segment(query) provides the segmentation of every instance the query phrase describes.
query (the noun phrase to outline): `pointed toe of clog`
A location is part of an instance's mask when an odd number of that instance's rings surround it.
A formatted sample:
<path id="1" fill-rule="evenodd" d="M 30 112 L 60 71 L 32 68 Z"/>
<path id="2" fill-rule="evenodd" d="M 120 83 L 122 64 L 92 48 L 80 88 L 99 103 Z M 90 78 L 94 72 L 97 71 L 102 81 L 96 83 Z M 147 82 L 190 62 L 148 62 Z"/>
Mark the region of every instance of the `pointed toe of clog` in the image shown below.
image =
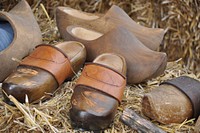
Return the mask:
<path id="1" fill-rule="evenodd" d="M 160 54 L 158 63 L 156 64 L 158 65 L 154 65 L 158 68 L 156 68 L 154 73 L 149 77 L 147 78 L 149 79 L 157 77 L 162 74 L 163 74 L 166 68 L 167 64 L 167 54 L 162 52 L 158 53 Z"/>

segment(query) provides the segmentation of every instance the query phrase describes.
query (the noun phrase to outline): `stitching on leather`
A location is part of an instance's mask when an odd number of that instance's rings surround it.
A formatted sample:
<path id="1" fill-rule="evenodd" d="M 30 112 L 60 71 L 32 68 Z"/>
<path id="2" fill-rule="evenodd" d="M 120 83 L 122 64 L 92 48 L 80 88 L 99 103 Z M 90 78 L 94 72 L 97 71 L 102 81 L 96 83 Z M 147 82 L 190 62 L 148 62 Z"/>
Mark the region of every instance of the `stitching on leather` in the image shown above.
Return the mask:
<path id="1" fill-rule="evenodd" d="M 85 66 L 89 65 L 93 65 L 102 67 L 112 71 L 116 73 L 126 80 L 126 77 L 121 73 L 116 70 L 109 67 L 105 65 L 98 63 L 91 62 L 87 62 L 86 61 Z"/>
<path id="2" fill-rule="evenodd" d="M 122 87 L 124 83 L 124 82 L 120 85 L 119 86 L 112 84 L 107 83 L 99 80 L 91 77 L 86 74 L 85 69 L 82 74 L 85 78 L 88 78 L 94 81 L 106 84 L 111 86 L 118 87 Z"/>
<path id="3" fill-rule="evenodd" d="M 59 64 L 63 64 L 63 63 L 67 61 L 65 60 L 69 60 L 65 57 L 64 61 L 60 63 L 53 60 L 44 59 L 40 58 L 33 57 L 31 56 L 26 57 L 28 58 L 32 58 L 37 60 L 46 61 L 53 62 Z"/>
<path id="4" fill-rule="evenodd" d="M 119 105 L 121 102 L 121 100 L 120 100 L 116 97 L 111 94 L 106 92 L 94 87 L 82 84 L 77 84 L 75 87 L 76 90 L 76 87 L 81 87 L 79 86 L 86 88 L 87 89 L 88 88 L 93 89 L 102 93 L 108 96 L 110 96 L 118 101 Z M 124 93 L 120 94 L 123 95 L 123 94 Z"/>

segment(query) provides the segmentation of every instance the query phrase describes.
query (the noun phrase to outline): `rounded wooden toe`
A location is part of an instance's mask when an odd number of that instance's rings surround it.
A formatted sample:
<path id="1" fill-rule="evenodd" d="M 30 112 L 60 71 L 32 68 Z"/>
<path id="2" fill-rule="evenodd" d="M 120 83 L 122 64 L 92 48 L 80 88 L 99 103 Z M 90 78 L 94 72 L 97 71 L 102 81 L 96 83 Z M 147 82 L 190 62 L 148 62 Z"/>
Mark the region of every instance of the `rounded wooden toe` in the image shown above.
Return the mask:
<path id="1" fill-rule="evenodd" d="M 91 88 L 83 86 L 77 86 L 74 91 L 73 95 L 71 99 L 72 108 L 70 110 L 70 117 L 72 122 L 72 126 L 75 128 L 86 130 L 101 130 L 107 128 L 113 120 L 118 106 L 118 101 L 114 98 L 107 95 L 106 94 Z"/>
<path id="2" fill-rule="evenodd" d="M 9 103 L 11 104 L 7 96 L 11 95 L 16 98 L 19 102 L 24 103 L 25 101 L 25 96 L 27 95 L 30 103 L 35 101 L 43 97 L 48 96 L 49 98 L 49 93 L 53 93 L 58 86 L 57 82 L 56 81 L 52 75 L 45 71 L 41 69 L 36 68 L 32 68 L 23 66 L 21 66 L 5 80 L 2 85 L 2 90 L 7 94 L 4 94 L 5 100 L 9 105 Z"/>
<path id="3" fill-rule="evenodd" d="M 165 124 L 176 123 L 180 123 L 187 119 L 190 119 L 192 116 L 193 112 L 191 103 L 187 96 L 175 87 L 170 85 L 162 85 L 160 86 L 152 91 L 152 92 L 145 94 L 142 101 L 142 112 L 147 116 L 161 123 Z"/>

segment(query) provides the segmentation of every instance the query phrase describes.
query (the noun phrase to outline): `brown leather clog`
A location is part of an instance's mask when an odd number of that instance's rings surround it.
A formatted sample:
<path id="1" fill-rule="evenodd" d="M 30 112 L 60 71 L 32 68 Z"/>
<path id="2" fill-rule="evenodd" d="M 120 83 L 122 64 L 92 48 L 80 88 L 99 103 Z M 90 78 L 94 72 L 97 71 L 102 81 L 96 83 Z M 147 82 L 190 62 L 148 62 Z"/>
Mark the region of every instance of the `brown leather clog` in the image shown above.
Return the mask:
<path id="1" fill-rule="evenodd" d="M 34 47 L 42 42 L 42 37 L 41 32 L 36 20 L 35 19 L 31 9 L 27 2 L 23 0 L 17 4 L 13 9 L 8 12 L 4 12 L 0 11 L 0 21 L 8 21 L 11 25 L 14 31 L 14 38 L 11 44 L 4 50 L 0 52 L 0 82 L 1 82 L 16 68 L 19 63 L 12 60 L 15 58 L 19 60 L 20 60 L 27 55 L 34 49 Z"/>
<path id="2" fill-rule="evenodd" d="M 37 46 L 35 50 L 28 56 L 22 60 L 16 71 L 11 74 L 8 78 L 6 78 L 2 85 L 2 89 L 6 94 L 5 99 L 9 104 L 9 101 L 6 95 L 11 95 L 15 97 L 19 101 L 23 103 L 25 102 L 25 95 L 27 95 L 30 103 L 35 101 L 43 97 L 48 97 L 48 93 L 53 93 L 64 80 L 70 78 L 74 75 L 74 72 L 77 72 L 83 64 L 85 60 L 86 56 L 86 51 L 84 45 L 78 42 L 66 42 L 60 43 L 54 46 L 50 45 L 45 45 L 45 44 Z"/>
<path id="3" fill-rule="evenodd" d="M 199 116 L 200 112 L 200 83 L 199 81 L 192 78 L 190 78 L 186 76 L 183 76 L 176 78 L 162 83 L 159 87 L 154 89 L 153 91 L 144 95 L 142 103 L 142 112 L 147 116 L 161 123 L 165 124 L 176 123 L 180 123 L 187 119 L 193 118 L 197 118 Z"/>
<path id="4" fill-rule="evenodd" d="M 165 69 L 167 61 L 167 57 L 165 53 L 157 52 L 151 50 L 142 44 L 130 31 L 123 27 L 118 27 L 104 34 L 81 27 L 75 26 L 68 26 L 66 32 L 68 40 L 72 40 L 82 42 L 85 46 L 87 50 L 87 61 L 91 61 L 95 59 L 98 55 L 105 53 L 116 53 L 121 55 L 126 59 L 128 72 L 127 73 L 127 79 L 129 84 L 139 83 L 151 78 L 159 75 L 162 74 Z"/>
<path id="5" fill-rule="evenodd" d="M 72 127 L 86 130 L 101 130 L 107 128 L 113 120 L 117 110 L 118 105 L 121 101 L 126 84 L 126 77 L 125 79 L 126 71 L 126 66 L 125 59 L 118 55 L 110 53 L 106 53 L 97 57 L 92 63 L 86 64 L 80 77 L 78 80 L 76 85 L 74 89 L 74 92 L 71 99 L 71 103 L 72 107 L 70 110 L 70 116 L 72 123 Z"/>
<path id="6" fill-rule="evenodd" d="M 160 45 L 164 35 L 164 30 L 159 28 L 155 28 L 155 29 L 142 26 L 138 24 L 129 17 L 120 7 L 113 5 L 107 12 L 106 14 L 101 16 L 93 14 L 83 12 L 67 7 L 58 7 L 56 11 L 56 19 L 57 25 L 61 35 L 64 39 L 67 39 L 66 28 L 70 25 L 76 25 L 91 29 L 102 33 L 106 33 L 112 29 L 119 26 L 122 26 L 126 28 L 132 32 L 144 45 L 153 50 L 156 50 L 159 46 Z"/>

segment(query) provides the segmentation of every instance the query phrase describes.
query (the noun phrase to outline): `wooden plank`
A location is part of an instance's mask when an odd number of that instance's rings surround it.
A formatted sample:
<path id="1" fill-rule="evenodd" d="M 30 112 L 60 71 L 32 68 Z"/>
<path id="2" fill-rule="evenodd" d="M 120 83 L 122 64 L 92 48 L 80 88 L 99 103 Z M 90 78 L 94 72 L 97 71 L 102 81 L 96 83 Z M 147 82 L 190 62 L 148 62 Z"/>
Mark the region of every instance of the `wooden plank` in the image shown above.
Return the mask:
<path id="1" fill-rule="evenodd" d="M 137 131 L 139 133 L 167 133 L 149 121 L 143 118 L 136 114 L 133 110 L 126 108 L 123 112 L 122 116 L 120 118 L 121 121 L 126 125 Z"/>

